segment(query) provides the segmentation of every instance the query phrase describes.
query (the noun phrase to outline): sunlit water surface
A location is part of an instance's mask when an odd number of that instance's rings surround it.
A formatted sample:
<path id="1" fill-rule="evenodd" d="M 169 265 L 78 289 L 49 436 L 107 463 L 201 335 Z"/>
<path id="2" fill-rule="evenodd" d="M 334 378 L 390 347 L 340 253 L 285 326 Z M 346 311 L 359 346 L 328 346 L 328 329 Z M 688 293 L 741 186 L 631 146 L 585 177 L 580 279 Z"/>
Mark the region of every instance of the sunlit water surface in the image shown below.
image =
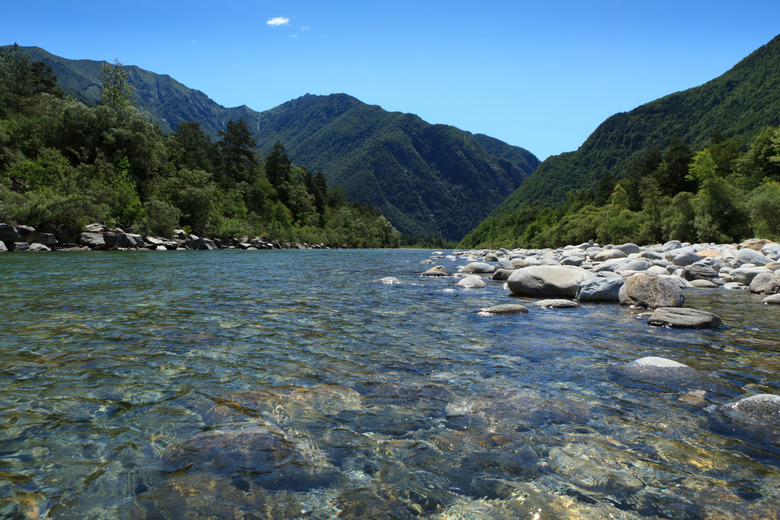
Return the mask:
<path id="1" fill-rule="evenodd" d="M 617 304 L 589 304 L 577 309 L 536 309 L 530 300 L 512 299 L 503 284 L 490 281 L 487 290 L 460 290 L 454 278 L 420 278 L 430 251 L 340 251 L 238 251 L 161 253 L 7 254 L 0 256 L 0 518 L 124 519 L 267 518 L 587 518 L 776 518 L 780 509 L 780 427 L 736 422 L 718 412 L 716 407 L 756 393 L 780 393 L 780 308 L 761 305 L 759 296 L 723 290 L 687 291 L 688 305 L 718 313 L 726 326 L 714 331 L 656 329 Z M 620 367 L 642 356 L 665 356 L 697 369 L 696 378 L 631 378 Z M 508 302 L 525 303 L 532 312 L 514 316 L 484 316 L 474 312 L 481 307 Z M 401 284 L 378 283 L 385 275 L 397 277 Z M 437 260 L 452 272 L 456 262 Z"/>

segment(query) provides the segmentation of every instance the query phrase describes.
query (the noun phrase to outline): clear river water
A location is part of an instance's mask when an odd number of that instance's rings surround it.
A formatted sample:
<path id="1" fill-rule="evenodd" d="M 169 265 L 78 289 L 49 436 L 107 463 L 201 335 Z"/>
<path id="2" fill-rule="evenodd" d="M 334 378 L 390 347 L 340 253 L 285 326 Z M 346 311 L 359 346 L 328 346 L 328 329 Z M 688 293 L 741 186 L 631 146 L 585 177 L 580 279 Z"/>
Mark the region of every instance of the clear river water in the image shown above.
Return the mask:
<path id="1" fill-rule="evenodd" d="M 780 516 L 780 423 L 740 421 L 722 412 L 722 405 L 759 393 L 780 393 L 780 310 L 745 292 L 709 289 L 686 290 L 687 306 L 716 312 L 725 325 L 716 330 L 678 330 L 649 327 L 635 311 L 615 304 L 588 304 L 576 309 L 538 309 L 531 300 L 512 298 L 502 283 L 490 281 L 487 289 L 460 289 L 455 278 L 421 278 L 431 251 L 325 251 L 105 252 L 0 255 L 0 519 L 250 519 L 327 518 L 544 519 L 582 518 L 765 519 Z M 662 356 L 691 366 L 694 376 L 628 374 L 623 365 L 643 356 Z M 529 314 L 485 317 L 475 310 L 500 303 L 524 303 Z M 437 260 L 451 272 L 466 261 Z M 398 285 L 377 282 L 385 276 L 397 277 Z"/>

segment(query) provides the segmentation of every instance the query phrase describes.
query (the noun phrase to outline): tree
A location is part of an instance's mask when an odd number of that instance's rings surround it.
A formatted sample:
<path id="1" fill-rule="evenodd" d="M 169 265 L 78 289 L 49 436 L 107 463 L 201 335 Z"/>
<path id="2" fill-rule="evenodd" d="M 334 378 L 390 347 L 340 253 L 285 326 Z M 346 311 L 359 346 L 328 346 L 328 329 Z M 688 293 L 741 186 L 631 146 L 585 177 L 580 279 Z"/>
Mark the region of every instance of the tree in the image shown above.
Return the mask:
<path id="1" fill-rule="evenodd" d="M 213 169 L 212 158 L 213 154 L 211 153 L 213 145 L 210 138 L 201 128 L 200 123 L 196 122 L 183 121 L 177 126 L 176 130 L 170 139 L 169 148 L 173 161 L 180 167 L 185 167 L 192 170 L 202 170 L 209 171 Z"/>
<path id="2" fill-rule="evenodd" d="M 21 113 L 25 100 L 41 93 L 48 93 L 61 96 L 57 88 L 57 79 L 49 65 L 39 61 L 33 62 L 30 57 L 23 54 L 19 48 L 18 44 L 14 44 L 8 51 L 0 51 L 0 104 L 9 103 L 17 114 Z M 8 101 L 1 99 L 6 97 Z"/>
<path id="3" fill-rule="evenodd" d="M 227 123 L 225 131 L 219 131 L 218 149 L 222 151 L 225 177 L 225 191 L 230 188 L 232 176 L 236 180 L 247 180 L 250 171 L 258 164 L 254 150 L 256 143 L 252 137 L 245 120 L 232 120 Z"/>
<path id="4" fill-rule="evenodd" d="M 266 176 L 271 184 L 277 192 L 280 201 L 285 205 L 289 204 L 289 185 L 291 174 L 292 164 L 287 154 L 283 145 L 277 140 L 272 150 L 266 157 L 263 164 Z"/>
<path id="5" fill-rule="evenodd" d="M 692 158 L 691 150 L 685 142 L 675 136 L 664 154 L 663 160 L 658 171 L 658 181 L 664 195 L 673 196 L 682 191 L 695 191 L 695 183 L 686 178 L 689 173 L 688 166 Z"/>
<path id="6" fill-rule="evenodd" d="M 131 97 L 134 91 L 134 87 L 128 83 L 128 74 L 124 69 L 122 64 L 117 58 L 113 64 L 105 63 L 101 64 L 100 80 L 101 94 L 99 102 L 117 111 L 132 104 Z"/>

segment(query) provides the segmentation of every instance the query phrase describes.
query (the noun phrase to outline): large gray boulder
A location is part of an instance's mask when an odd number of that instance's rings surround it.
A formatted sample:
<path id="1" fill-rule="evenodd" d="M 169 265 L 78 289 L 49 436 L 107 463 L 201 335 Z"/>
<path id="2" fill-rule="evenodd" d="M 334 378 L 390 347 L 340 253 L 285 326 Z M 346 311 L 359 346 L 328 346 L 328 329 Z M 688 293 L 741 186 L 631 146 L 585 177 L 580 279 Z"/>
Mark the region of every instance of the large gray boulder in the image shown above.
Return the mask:
<path id="1" fill-rule="evenodd" d="M 581 282 L 596 277 L 592 273 L 582 268 L 573 266 L 545 266 L 532 266 L 519 269 L 512 273 L 507 281 L 508 287 L 512 293 L 516 295 L 536 297 L 557 297 L 574 298 Z"/>
<path id="2" fill-rule="evenodd" d="M 619 300 L 621 304 L 653 309 L 659 307 L 681 307 L 686 300 L 679 286 L 666 277 L 656 276 L 640 273 L 629 277 L 619 291 Z"/>
<path id="3" fill-rule="evenodd" d="M 616 259 L 625 258 L 629 255 L 619 249 L 609 249 L 600 252 L 593 257 L 593 261 L 600 262 Z"/>
<path id="4" fill-rule="evenodd" d="M 691 265 L 702 260 L 702 257 L 692 251 L 688 251 L 678 255 L 674 256 L 673 261 L 674 265 L 683 267 Z"/>
<path id="5" fill-rule="evenodd" d="M 615 246 L 615 248 L 623 252 L 627 255 L 633 254 L 637 254 L 641 252 L 641 250 L 639 246 L 633 243 L 626 243 L 619 245 Z"/>
<path id="6" fill-rule="evenodd" d="M 738 250 L 736 257 L 737 260 L 742 263 L 748 263 L 753 264 L 759 266 L 763 266 L 771 262 L 772 260 L 761 253 L 752 249 L 745 248 Z"/>
<path id="7" fill-rule="evenodd" d="M 758 294 L 773 294 L 780 293 L 780 273 L 776 272 L 766 272 L 758 274 L 754 277 L 749 286 L 750 292 Z"/>
<path id="8" fill-rule="evenodd" d="M 4 242 L 2 241 L 0 241 L 0 253 L 5 252 L 9 251 L 8 250 Z"/>
<path id="9" fill-rule="evenodd" d="M 718 272 L 711 267 L 696 263 L 688 266 L 684 270 L 684 278 L 689 281 L 698 280 L 710 280 L 718 277 Z"/>
<path id="10" fill-rule="evenodd" d="M 87 232 L 83 232 L 78 235 L 77 244 L 83 246 L 89 247 L 91 249 L 102 249 L 106 247 L 106 244 L 102 233 Z"/>
<path id="11" fill-rule="evenodd" d="M 624 283 L 623 277 L 611 277 L 607 278 L 599 277 L 584 280 L 580 284 L 575 299 L 581 302 L 596 302 L 619 301 L 619 292 Z"/>
<path id="12" fill-rule="evenodd" d="M 15 242 L 21 240 L 21 238 L 15 227 L 11 225 L 3 223 L 0 223 L 0 241 L 5 242 Z"/>
<path id="13" fill-rule="evenodd" d="M 218 249 L 216 245 L 212 240 L 203 237 L 199 237 L 196 239 L 192 239 L 191 246 L 193 250 L 214 250 Z"/>
<path id="14" fill-rule="evenodd" d="M 655 310 L 647 321 L 648 325 L 677 328 L 717 328 L 721 323 L 720 318 L 714 314 L 708 312 L 695 309 L 670 307 L 660 307 Z"/>
<path id="15" fill-rule="evenodd" d="M 744 285 L 750 285 L 756 276 L 762 273 L 769 273 L 770 271 L 764 267 L 741 267 L 731 271 L 731 279 Z"/>

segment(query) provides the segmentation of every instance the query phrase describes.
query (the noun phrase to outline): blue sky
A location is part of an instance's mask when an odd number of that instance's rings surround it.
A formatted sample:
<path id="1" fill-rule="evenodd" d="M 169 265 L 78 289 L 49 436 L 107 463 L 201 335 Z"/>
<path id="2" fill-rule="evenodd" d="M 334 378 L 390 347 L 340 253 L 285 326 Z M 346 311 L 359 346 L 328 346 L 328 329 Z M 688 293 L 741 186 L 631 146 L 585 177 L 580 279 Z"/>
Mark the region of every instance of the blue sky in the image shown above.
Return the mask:
<path id="1" fill-rule="evenodd" d="M 416 113 L 428 122 L 449 124 L 475 133 L 484 133 L 529 150 L 541 158 L 576 149 L 605 118 L 665 95 L 702 84 L 724 72 L 780 32 L 780 0 L 661 0 L 649 1 L 563 0 L 409 1 L 403 0 L 321 1 L 150 1 L 120 2 L 26 0 L 6 3 L 0 22 L 0 44 L 37 45 L 57 55 L 72 59 L 116 60 L 162 74 L 168 74 L 189 87 L 200 90 L 225 107 L 245 104 L 260 112 L 305 94 L 346 93 L 387 110 Z"/>

